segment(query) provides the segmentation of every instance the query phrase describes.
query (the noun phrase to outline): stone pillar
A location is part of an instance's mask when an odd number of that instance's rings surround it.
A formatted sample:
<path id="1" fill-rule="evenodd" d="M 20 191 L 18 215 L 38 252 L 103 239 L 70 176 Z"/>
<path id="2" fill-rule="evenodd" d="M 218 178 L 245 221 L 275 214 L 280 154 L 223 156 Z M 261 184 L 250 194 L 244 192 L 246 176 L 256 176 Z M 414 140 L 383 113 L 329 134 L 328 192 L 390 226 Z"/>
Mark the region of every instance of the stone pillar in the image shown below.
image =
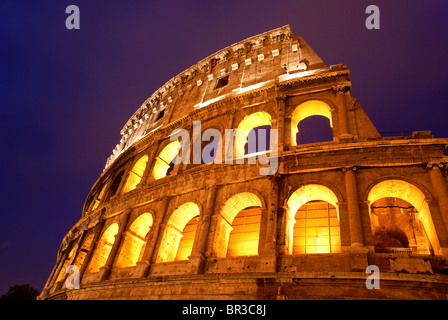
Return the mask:
<path id="1" fill-rule="evenodd" d="M 448 227 L 448 188 L 440 168 L 443 168 L 443 165 L 439 164 L 428 164 L 428 170 L 431 181 L 442 215 L 446 227 Z"/>
<path id="2" fill-rule="evenodd" d="M 56 265 L 50 278 L 51 279 L 44 289 L 40 295 L 41 297 L 45 297 L 54 285 L 58 277 L 67 258 L 70 251 L 71 245 L 68 245 L 67 248 L 61 256 Z"/>
<path id="3" fill-rule="evenodd" d="M 119 187 L 118 187 L 116 192 L 114 196 L 112 197 L 117 197 L 121 195 L 125 184 L 128 178 L 129 174 L 129 172 L 132 168 L 133 163 L 129 163 L 127 167 L 124 171 L 124 173 L 120 182 Z"/>
<path id="4" fill-rule="evenodd" d="M 277 217 L 279 194 L 279 190 L 280 174 L 275 175 L 271 176 L 270 183 L 270 191 L 268 209 L 267 221 L 266 236 L 264 248 L 266 253 L 276 253 L 277 226 Z"/>
<path id="5" fill-rule="evenodd" d="M 356 167 L 343 167 L 346 189 L 346 193 L 348 208 L 350 231 L 351 247 L 363 247 L 363 241 L 361 221 L 360 215 L 357 186 L 355 173 Z"/>
<path id="6" fill-rule="evenodd" d="M 214 211 L 216 195 L 217 190 L 217 186 L 215 185 L 208 188 L 208 189 L 206 206 L 202 217 L 199 222 L 195 241 L 194 242 L 194 246 L 192 249 L 192 255 L 199 255 L 203 257 L 205 256 L 206 245 L 209 232 L 211 217 Z"/>
<path id="7" fill-rule="evenodd" d="M 163 232 L 162 223 L 165 216 L 166 212 L 169 202 L 169 197 L 165 197 L 161 199 L 160 208 L 159 214 L 156 214 L 156 218 L 151 229 L 150 236 L 144 250 L 143 256 L 141 261 L 137 262 L 137 266 L 138 270 L 135 276 L 139 278 L 148 276 L 151 262 L 152 262 L 152 258 L 158 239 L 161 240 L 160 234 L 161 228 L 163 236 Z"/>
<path id="8" fill-rule="evenodd" d="M 437 219 L 434 210 L 431 211 L 432 219 L 435 220 L 443 221 L 444 227 L 443 229 L 439 224 L 436 228 L 442 252 L 444 252 L 448 250 L 445 246 L 447 246 L 448 234 L 448 188 L 444 179 L 442 171 L 439 169 L 444 168 L 442 164 L 429 163 L 427 167 L 431 182 L 437 201 L 440 211 L 441 219 Z"/>
<path id="9" fill-rule="evenodd" d="M 336 97 L 338 108 L 337 110 L 339 123 L 339 137 L 343 139 L 351 137 L 348 119 L 347 106 L 346 108 L 345 91 L 347 90 L 347 86 L 341 85 L 342 86 L 337 86 L 333 88 Z"/>
<path id="10" fill-rule="evenodd" d="M 146 165 L 145 170 L 143 174 L 140 182 L 137 186 L 137 188 L 147 184 L 148 178 L 152 172 L 152 166 L 154 162 L 156 154 L 155 154 L 157 150 L 157 147 L 154 147 L 148 156 L 148 160 Z"/>
<path id="11" fill-rule="evenodd" d="M 284 150 L 285 140 L 285 121 L 286 101 L 286 96 L 281 96 L 276 98 L 278 113 L 278 123 L 277 127 L 278 131 L 278 151 L 281 152 Z"/>
<path id="12" fill-rule="evenodd" d="M 101 281 L 107 280 L 109 276 L 119 248 L 122 240 L 123 236 L 127 229 L 127 225 L 132 211 L 131 209 L 127 209 L 121 216 L 121 222 L 120 227 L 117 234 L 115 235 L 115 239 L 105 265 L 99 270 L 103 272 L 101 276 Z"/>
<path id="13" fill-rule="evenodd" d="M 87 253 L 83 263 L 80 268 L 79 272 L 81 279 L 85 272 L 90 262 L 92 256 L 94 252 L 95 251 L 105 223 L 105 219 L 103 219 L 103 217 L 105 213 L 105 209 L 103 209 L 100 215 L 98 224 L 95 228 L 95 233 L 90 247 Z"/>
<path id="14" fill-rule="evenodd" d="M 78 239 L 77 244 L 78 246 L 76 251 L 68 264 L 69 265 L 73 265 L 77 258 L 81 249 L 82 249 L 82 244 L 84 241 L 86 233 L 86 230 L 84 229 Z M 65 283 L 66 279 L 67 279 L 69 275 L 68 273 L 64 275 L 64 276 L 60 282 L 63 283 Z"/>

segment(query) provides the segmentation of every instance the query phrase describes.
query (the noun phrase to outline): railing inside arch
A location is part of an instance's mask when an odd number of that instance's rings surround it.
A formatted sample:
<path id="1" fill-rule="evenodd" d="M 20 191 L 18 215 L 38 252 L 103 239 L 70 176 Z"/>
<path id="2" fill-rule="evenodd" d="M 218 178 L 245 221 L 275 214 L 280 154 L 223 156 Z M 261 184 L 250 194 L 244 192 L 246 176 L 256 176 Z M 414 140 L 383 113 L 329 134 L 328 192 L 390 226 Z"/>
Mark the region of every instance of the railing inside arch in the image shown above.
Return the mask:
<path id="1" fill-rule="evenodd" d="M 427 249 L 415 248 L 407 248 L 392 247 L 388 248 L 375 248 L 375 253 L 399 253 L 404 254 L 423 255 L 433 255 L 433 254 L 432 250 Z"/>

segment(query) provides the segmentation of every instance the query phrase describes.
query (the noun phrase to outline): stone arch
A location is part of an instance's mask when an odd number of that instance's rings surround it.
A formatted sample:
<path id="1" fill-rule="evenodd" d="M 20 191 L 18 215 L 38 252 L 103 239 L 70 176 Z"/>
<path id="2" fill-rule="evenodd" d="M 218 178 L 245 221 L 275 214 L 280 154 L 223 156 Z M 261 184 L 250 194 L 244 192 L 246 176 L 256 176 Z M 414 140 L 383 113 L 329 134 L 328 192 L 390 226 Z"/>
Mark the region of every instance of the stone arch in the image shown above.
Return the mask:
<path id="1" fill-rule="evenodd" d="M 330 127 L 333 128 L 332 109 L 328 103 L 321 100 L 308 100 L 301 103 L 292 111 L 291 118 L 291 142 L 293 146 L 297 146 L 296 136 L 298 132 L 298 127 L 299 122 L 311 116 L 315 116 L 316 115 L 325 117 L 329 119 L 330 123 Z"/>
<path id="2" fill-rule="evenodd" d="M 246 216 L 250 215 L 254 221 L 252 228 L 257 228 L 256 225 L 258 225 L 258 229 L 256 232 L 256 238 L 248 240 L 247 244 L 251 246 L 249 254 L 243 254 L 246 255 L 258 254 L 258 239 L 260 230 L 261 216 L 261 208 L 265 207 L 264 199 L 255 191 L 244 191 L 232 195 L 232 196 L 227 199 L 221 208 L 216 223 L 216 227 L 214 245 L 214 252 L 217 257 L 228 257 L 229 241 L 232 241 L 232 237 L 231 233 L 234 229 L 233 225 L 235 220 L 240 213 Z M 248 208 L 259 208 L 257 212 L 248 212 Z M 234 241 L 239 241 L 236 237 L 244 237 L 244 235 L 239 232 L 240 234 L 235 237 Z M 229 256 L 239 255 L 237 250 Z"/>
<path id="3" fill-rule="evenodd" d="M 178 255 L 179 245 L 183 236 L 184 229 L 191 220 L 194 219 L 200 215 L 200 207 L 194 202 L 186 202 L 175 209 L 168 219 L 160 245 L 156 262 L 167 262 L 177 260 L 185 260 L 191 253 L 193 242 L 189 243 L 189 246 L 182 247 L 183 252 Z M 194 240 L 194 233 L 192 238 Z"/>
<path id="4" fill-rule="evenodd" d="M 99 269 L 105 265 L 113 245 L 115 241 L 115 236 L 118 234 L 119 226 L 116 221 L 108 226 L 102 234 L 99 240 L 94 253 L 91 259 L 88 267 L 86 273 L 94 273 L 99 271 Z"/>
<path id="5" fill-rule="evenodd" d="M 119 188 L 121 182 L 124 175 L 125 170 L 123 169 L 122 169 L 118 171 L 113 178 L 108 190 L 105 201 L 107 201 L 118 192 L 118 188 Z"/>
<path id="6" fill-rule="evenodd" d="M 374 183 L 368 188 L 367 195 L 367 200 L 369 204 L 369 213 L 372 225 L 373 227 L 375 222 L 372 213 L 372 204 L 379 200 L 387 198 L 397 198 L 405 201 L 414 207 L 417 212 L 416 218 L 420 221 L 423 227 L 430 245 L 435 253 L 440 253 L 440 245 L 428 203 L 429 200 L 422 187 L 415 184 L 404 179 L 393 177 L 388 178 L 384 178 Z"/>
<path id="7" fill-rule="evenodd" d="M 245 117 L 238 125 L 236 134 L 235 139 L 234 150 L 234 154 L 236 158 L 244 157 L 244 149 L 245 145 L 248 141 L 248 136 L 250 131 L 255 128 L 262 126 L 272 126 L 272 119 L 271 115 L 267 112 L 263 111 L 259 111 L 251 114 Z"/>
<path id="8" fill-rule="evenodd" d="M 286 247 L 289 254 L 294 252 L 301 253 L 336 253 L 341 251 L 339 205 L 342 199 L 336 195 L 336 193 L 326 185 L 318 183 L 312 183 L 303 185 L 290 194 L 286 202 L 286 205 L 288 213 L 286 217 Z M 308 241 L 310 237 L 316 237 L 317 242 L 311 243 Z M 312 206 L 312 208 L 307 207 Z"/>
<path id="9" fill-rule="evenodd" d="M 136 217 L 126 232 L 123 240 L 121 245 L 120 252 L 115 262 L 115 266 L 114 267 L 118 268 L 135 266 L 137 262 L 141 260 L 146 242 L 147 242 L 149 235 L 151 229 L 153 224 L 153 216 L 150 212 L 146 212 Z"/>
<path id="10" fill-rule="evenodd" d="M 152 174 L 154 179 L 157 180 L 162 178 L 166 176 L 169 169 L 170 165 L 173 160 L 178 154 L 181 148 L 181 145 L 179 141 L 173 141 L 164 147 L 161 151 L 156 158 L 156 162 L 155 162 Z"/>
<path id="11" fill-rule="evenodd" d="M 129 192 L 130 191 L 136 188 L 139 183 L 140 183 L 147 165 L 148 160 L 148 156 L 146 155 L 142 155 L 136 162 L 133 166 L 131 170 L 129 171 L 126 182 L 123 188 L 123 193 Z"/>

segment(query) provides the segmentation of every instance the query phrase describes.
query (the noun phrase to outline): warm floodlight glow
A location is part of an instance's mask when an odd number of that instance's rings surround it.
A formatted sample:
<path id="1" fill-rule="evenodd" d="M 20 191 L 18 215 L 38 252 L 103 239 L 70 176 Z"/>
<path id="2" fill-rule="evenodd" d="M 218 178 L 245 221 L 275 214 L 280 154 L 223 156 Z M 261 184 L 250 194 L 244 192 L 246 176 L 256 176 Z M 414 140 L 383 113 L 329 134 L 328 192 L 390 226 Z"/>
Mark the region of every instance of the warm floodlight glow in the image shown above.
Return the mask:
<path id="1" fill-rule="evenodd" d="M 217 223 L 217 227 L 214 244 L 214 251 L 218 257 L 224 257 L 230 254 L 231 256 L 240 255 L 249 255 L 258 254 L 259 221 L 260 207 L 262 207 L 262 203 L 260 199 L 256 194 L 249 192 L 242 192 L 234 195 L 226 201 L 222 209 Z M 258 207 L 258 208 L 242 213 L 240 217 L 236 218 L 244 209 Z M 230 243 L 229 235 L 233 230 L 234 232 Z"/>
<path id="2" fill-rule="evenodd" d="M 128 176 L 126 183 L 123 189 L 123 193 L 125 193 L 132 190 L 136 188 L 136 186 L 140 183 L 148 161 L 148 156 L 144 155 L 137 161 L 132 169 L 129 173 Z"/>
<path id="3" fill-rule="evenodd" d="M 91 273 L 98 272 L 101 267 L 104 266 L 110 253 L 113 244 L 115 240 L 115 236 L 117 235 L 118 231 L 118 223 L 114 223 L 108 227 L 101 237 L 87 270 L 87 273 Z"/>
<path id="4" fill-rule="evenodd" d="M 239 212 L 233 221 L 232 225 L 232 229 L 229 235 L 228 247 L 226 256 L 231 257 L 251 255 L 258 255 L 258 249 L 261 215 L 261 208 L 252 208 L 250 209 L 245 209 Z"/>
<path id="5" fill-rule="evenodd" d="M 235 140 L 235 151 L 234 153 L 236 158 L 243 157 L 245 152 L 244 146 L 247 142 L 247 138 L 250 131 L 251 130 L 257 127 L 271 125 L 271 117 L 269 113 L 265 112 L 257 112 L 245 117 L 238 126 L 236 135 Z"/>
<path id="6" fill-rule="evenodd" d="M 164 148 L 157 157 L 156 160 L 153 171 L 153 176 L 155 180 L 165 177 L 170 166 L 171 161 L 177 156 L 181 148 L 181 144 L 177 141 L 173 141 Z"/>
<path id="7" fill-rule="evenodd" d="M 340 252 L 340 229 L 339 224 L 338 201 L 337 197 L 332 190 L 325 186 L 317 184 L 310 184 L 301 187 L 294 192 L 289 198 L 287 202 L 289 213 L 287 217 L 287 247 L 289 253 L 331 253 Z"/>
<path id="8" fill-rule="evenodd" d="M 306 118 L 311 116 L 318 115 L 323 116 L 329 119 L 331 128 L 333 126 L 330 106 L 324 102 L 317 100 L 311 100 L 303 103 L 296 107 L 292 113 L 291 124 L 291 142 L 293 145 L 297 145 L 296 136 L 298 132 L 298 128 L 297 127 L 299 122 Z"/>
<path id="9" fill-rule="evenodd" d="M 440 245 L 426 198 L 423 192 L 416 186 L 406 181 L 395 179 L 382 181 L 375 185 L 370 191 L 368 195 L 368 200 L 371 204 L 380 199 L 389 197 L 394 198 L 398 198 L 406 201 L 412 205 L 418 212 L 416 216 L 422 223 L 431 245 L 436 253 L 440 253 Z"/>
<path id="10" fill-rule="evenodd" d="M 191 219 L 199 216 L 200 212 L 199 207 L 194 202 L 187 202 L 178 207 L 171 215 L 168 222 L 162 239 L 157 258 L 157 262 L 164 262 L 175 261 L 180 241 L 183 236 L 184 229 Z M 183 243 L 182 252 L 177 260 L 183 259 L 187 259 L 189 254 L 191 253 L 191 248 L 187 248 Z M 189 228 L 185 231 L 192 232 L 191 228 Z M 193 246 L 193 241 L 191 241 L 189 245 Z M 194 239 L 194 235 L 190 235 L 193 239 Z"/>
<path id="11" fill-rule="evenodd" d="M 151 227 L 153 223 L 153 216 L 149 213 L 144 213 L 137 218 L 131 225 L 125 235 L 122 246 L 115 265 L 116 268 L 128 267 L 136 265 L 137 261 L 140 261 L 143 253 L 144 246 L 147 240 Z"/>
<path id="12" fill-rule="evenodd" d="M 293 235 L 292 254 L 329 253 L 337 253 L 341 251 L 340 234 L 340 227 L 336 208 L 330 203 L 323 201 L 312 201 L 302 205 L 295 215 L 294 220 Z"/>

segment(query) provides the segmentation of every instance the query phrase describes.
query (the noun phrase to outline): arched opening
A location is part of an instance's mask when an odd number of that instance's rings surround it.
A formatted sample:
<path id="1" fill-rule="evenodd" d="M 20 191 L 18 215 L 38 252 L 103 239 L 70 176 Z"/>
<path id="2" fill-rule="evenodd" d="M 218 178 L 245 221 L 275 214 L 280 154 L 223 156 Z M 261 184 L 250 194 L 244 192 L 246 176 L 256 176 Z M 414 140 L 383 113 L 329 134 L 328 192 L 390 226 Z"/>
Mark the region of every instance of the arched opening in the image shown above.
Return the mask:
<path id="1" fill-rule="evenodd" d="M 149 213 L 145 213 L 136 218 L 135 220 L 131 225 L 126 233 L 123 241 L 121 247 L 120 252 L 115 263 L 115 267 L 119 268 L 135 266 L 137 262 L 141 260 L 144 250 L 145 245 L 148 239 L 149 235 L 153 222 L 153 216 Z"/>
<path id="2" fill-rule="evenodd" d="M 148 161 L 148 156 L 144 155 L 135 163 L 133 167 L 129 172 L 126 182 L 126 183 L 123 189 L 123 193 L 125 193 L 130 191 L 136 188 L 136 186 L 140 183 Z"/>
<path id="3" fill-rule="evenodd" d="M 94 236 L 94 232 L 90 232 L 85 238 L 81 246 L 80 250 L 78 250 L 76 258 L 73 264 L 81 268 L 85 260 L 85 258 L 88 252 L 91 247 Z"/>
<path id="4" fill-rule="evenodd" d="M 256 194 L 249 192 L 243 192 L 234 195 L 226 201 L 218 218 L 214 246 L 214 251 L 218 257 L 249 255 L 254 255 L 258 254 L 258 248 L 262 203 L 260 199 Z"/>
<path id="5" fill-rule="evenodd" d="M 106 201 L 108 201 L 111 197 L 115 195 L 118 190 L 122 178 L 124 174 L 124 171 L 122 171 L 117 174 L 112 182 L 108 192 Z"/>
<path id="6" fill-rule="evenodd" d="M 198 205 L 192 202 L 187 202 L 178 207 L 171 215 L 167 223 L 160 246 L 156 262 L 167 262 L 177 260 L 183 260 L 188 259 L 188 257 L 191 253 L 193 242 L 195 235 L 197 223 L 197 217 L 199 216 L 200 212 Z M 184 237 L 184 231 L 187 239 L 182 244 L 182 252 L 178 253 L 180 246 L 181 239 Z M 191 220 L 195 220 L 190 223 Z M 189 228 L 186 228 L 187 224 Z"/>
<path id="7" fill-rule="evenodd" d="M 57 278 L 57 280 L 58 282 L 62 280 L 66 274 L 65 272 L 70 262 L 78 247 L 78 245 L 74 245 L 70 250 L 68 255 L 65 260 Z"/>
<path id="8" fill-rule="evenodd" d="M 244 147 L 244 153 L 245 155 L 258 152 L 268 151 L 270 146 L 270 134 L 271 125 L 264 125 L 260 126 L 254 128 L 249 131 L 247 138 L 247 142 Z"/>
<path id="9" fill-rule="evenodd" d="M 181 148 L 181 144 L 177 141 L 173 141 L 164 148 L 159 154 L 156 159 L 153 171 L 153 176 L 156 180 L 164 177 L 173 170 L 174 166 L 175 159 L 178 155 Z"/>
<path id="10" fill-rule="evenodd" d="M 103 233 L 98 243 L 95 251 L 92 257 L 88 267 L 86 273 L 94 273 L 99 271 L 99 269 L 105 265 L 113 245 L 115 241 L 115 237 L 118 232 L 118 223 L 114 223 L 108 227 Z"/>
<path id="11" fill-rule="evenodd" d="M 320 142 L 333 141 L 333 133 L 332 129 L 330 125 L 330 120 L 326 117 L 318 115 L 314 115 L 306 118 L 301 121 L 297 124 L 297 131 L 295 139 L 297 145 L 307 144 Z"/>
<path id="12" fill-rule="evenodd" d="M 93 203 L 92 207 L 90 211 L 92 211 L 96 209 L 98 207 L 102 200 L 104 196 L 107 185 L 106 182 L 102 187 L 100 191 L 96 197 Z"/>
<path id="13" fill-rule="evenodd" d="M 300 104 L 296 107 L 292 113 L 291 120 L 291 142 L 293 146 L 298 145 L 300 140 L 302 141 L 301 135 L 305 135 L 306 131 L 304 127 L 303 130 L 299 129 L 299 125 L 303 120 L 313 116 L 320 116 L 324 117 L 328 119 L 330 128 L 333 128 L 333 125 L 330 106 L 326 103 L 322 101 L 316 100 L 311 100 Z M 328 128 L 327 123 L 323 123 L 318 125 L 319 136 L 325 133 L 323 138 L 328 139 L 332 141 L 333 134 L 331 132 L 331 138 L 327 137 L 328 133 Z M 314 122 L 321 121 L 321 118 L 316 118 L 317 120 L 312 119 L 310 122 L 310 126 L 313 126 Z M 304 138 L 305 141 L 311 139 L 310 135 L 306 134 Z M 304 126 L 308 127 L 307 123 L 304 123 Z M 315 137 L 311 140 L 315 140 L 319 137 Z M 318 142 L 317 140 L 312 142 Z"/>
<path id="14" fill-rule="evenodd" d="M 287 202 L 289 214 L 287 216 L 286 240 L 287 249 L 289 254 L 335 253 L 341 252 L 340 228 L 337 196 L 329 188 L 319 184 L 310 184 L 301 187 L 294 192 L 289 198 Z"/>
<path id="15" fill-rule="evenodd" d="M 251 207 L 240 211 L 234 219 L 231 225 L 232 229 L 230 232 L 229 237 L 227 252 L 226 256 L 229 257 L 257 255 L 258 251 L 259 236 L 261 217 L 261 208 L 257 207 Z"/>
<path id="16" fill-rule="evenodd" d="M 262 134 L 269 135 L 270 131 L 265 131 L 265 129 L 271 126 L 271 117 L 269 113 L 265 112 L 257 112 L 245 117 L 240 123 L 237 128 L 235 140 L 234 150 L 235 150 L 234 154 L 236 158 L 243 157 L 245 154 L 245 147 L 248 142 L 248 136 L 252 129 L 257 128 L 263 128 L 263 132 L 259 129 L 251 135 L 256 137 L 255 138 L 257 142 L 254 146 L 250 145 L 248 148 L 249 150 L 253 150 L 255 146 L 258 146 L 258 140 L 264 143 L 263 139 L 258 139 L 257 134 L 261 137 Z M 267 145 L 266 149 L 269 149 L 269 145 Z M 251 140 L 251 142 L 255 140 Z"/>
<path id="17" fill-rule="evenodd" d="M 177 253 L 175 259 L 176 261 L 183 260 L 188 260 L 188 258 L 191 254 L 196 233 L 198 225 L 199 215 L 191 219 L 185 226 L 182 231 L 182 236 L 179 242 Z"/>
<path id="18" fill-rule="evenodd" d="M 424 194 L 418 187 L 406 181 L 395 179 L 381 181 L 373 187 L 368 194 L 371 228 L 373 237 L 374 247 L 376 252 L 398 252 L 414 254 L 432 254 L 440 247 L 430 212 L 429 207 Z"/>

